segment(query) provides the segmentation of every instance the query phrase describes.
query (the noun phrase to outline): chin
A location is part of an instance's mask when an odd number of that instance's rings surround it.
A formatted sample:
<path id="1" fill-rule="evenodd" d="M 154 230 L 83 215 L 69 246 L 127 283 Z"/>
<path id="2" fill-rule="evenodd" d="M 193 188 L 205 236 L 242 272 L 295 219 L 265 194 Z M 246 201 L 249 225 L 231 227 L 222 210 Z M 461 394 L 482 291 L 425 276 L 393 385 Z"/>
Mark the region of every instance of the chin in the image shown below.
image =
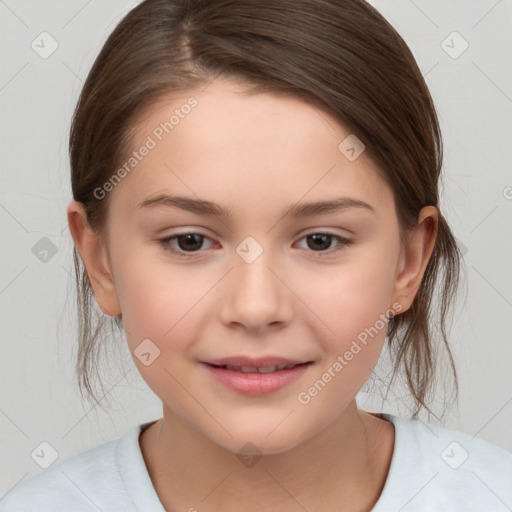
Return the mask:
<path id="1" fill-rule="evenodd" d="M 232 437 L 224 432 L 222 436 L 214 435 L 210 432 L 206 435 L 217 445 L 238 455 L 254 452 L 255 455 L 275 455 L 284 453 L 293 449 L 311 437 L 313 433 L 300 429 L 296 423 L 291 421 L 285 426 L 286 420 L 280 425 L 283 418 L 281 417 L 277 419 L 273 418 L 266 421 L 239 422 L 234 425 L 226 425 L 226 429 L 232 436 Z"/>
<path id="2" fill-rule="evenodd" d="M 302 439 L 290 439 L 290 437 L 281 437 L 277 436 L 271 440 L 262 435 L 260 439 L 249 434 L 245 435 L 241 434 L 240 436 L 236 436 L 232 439 L 213 440 L 220 446 L 238 456 L 251 455 L 259 456 L 264 455 L 279 455 L 290 451 L 301 443 Z"/>

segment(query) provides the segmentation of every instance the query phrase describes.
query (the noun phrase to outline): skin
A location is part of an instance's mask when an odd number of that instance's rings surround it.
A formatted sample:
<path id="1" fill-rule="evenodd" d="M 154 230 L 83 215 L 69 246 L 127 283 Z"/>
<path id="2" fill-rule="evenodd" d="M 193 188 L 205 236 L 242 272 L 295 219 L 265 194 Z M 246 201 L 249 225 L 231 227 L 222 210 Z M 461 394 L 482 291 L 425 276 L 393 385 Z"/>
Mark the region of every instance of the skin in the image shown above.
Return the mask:
<path id="1" fill-rule="evenodd" d="M 109 246 L 87 225 L 82 205 L 72 200 L 68 208 L 69 228 L 86 266 L 99 306 L 106 315 L 122 314 L 131 353 L 146 338 L 160 349 L 160 355 L 147 367 L 135 356 L 134 361 L 143 378 L 163 402 L 163 417 L 141 434 L 140 446 L 154 486 L 166 510 L 291 510 L 338 510 L 342 502 L 348 511 L 370 510 L 383 489 L 393 452 L 394 430 L 390 422 L 357 409 L 355 398 L 376 365 L 385 339 L 385 327 L 307 404 L 300 403 L 297 397 L 323 375 L 366 327 L 374 326 L 381 315 L 394 306 L 397 314 L 408 310 L 418 289 L 435 241 L 439 212 L 430 206 L 420 212 L 417 227 L 402 244 L 392 190 L 377 172 L 365 153 L 350 162 L 337 148 L 350 132 L 325 112 L 297 98 L 267 93 L 247 94 L 241 83 L 216 80 L 203 90 L 195 90 L 157 103 L 140 118 L 131 144 L 135 151 L 151 133 L 192 95 L 199 103 L 110 193 L 106 230 Z M 198 361 L 237 355 L 275 355 L 314 362 L 298 381 L 268 396 L 247 396 L 223 387 L 206 373 Z M 205 199 L 231 209 L 232 219 L 197 214 L 170 207 L 138 208 L 140 202 L 161 193 Z M 305 218 L 280 217 L 285 208 L 295 203 L 326 200 L 344 196 L 363 201 L 374 209 L 352 208 Z M 197 232 L 207 237 L 195 253 L 187 252 L 187 240 L 175 239 L 167 244 L 186 255 L 181 257 L 166 250 L 157 241 L 170 235 Z M 254 238 L 264 251 L 256 260 L 248 264 L 235 250 L 248 235 Z M 264 455 L 250 468 L 235 455 L 249 441 Z M 325 232 L 349 238 L 353 243 L 342 247 L 333 237 L 320 249 L 306 235 Z"/>

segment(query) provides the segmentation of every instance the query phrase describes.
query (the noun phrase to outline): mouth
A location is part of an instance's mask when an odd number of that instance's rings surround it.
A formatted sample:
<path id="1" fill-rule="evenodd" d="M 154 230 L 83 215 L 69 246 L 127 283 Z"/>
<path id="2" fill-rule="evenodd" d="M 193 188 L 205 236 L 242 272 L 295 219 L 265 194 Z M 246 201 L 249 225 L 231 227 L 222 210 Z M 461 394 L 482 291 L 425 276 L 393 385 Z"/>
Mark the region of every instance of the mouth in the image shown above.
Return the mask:
<path id="1" fill-rule="evenodd" d="M 210 363 L 205 363 L 216 368 L 220 369 L 233 371 L 245 373 L 272 373 L 283 370 L 289 370 L 299 366 L 311 364 L 313 362 L 297 363 L 296 365 L 295 363 L 279 365 L 275 365 L 263 367 L 240 366 L 227 364 L 225 365 L 217 365 Z"/>
<path id="2" fill-rule="evenodd" d="M 269 364 L 268 362 L 247 364 L 246 362 L 235 364 L 231 361 L 227 363 L 224 361 L 216 361 L 214 362 L 204 362 L 200 365 L 205 368 L 209 377 L 226 388 L 241 394 L 255 396 L 272 394 L 288 386 L 289 386 L 303 376 L 314 363 L 311 361 L 304 362 L 290 361 L 280 361 L 279 364 Z"/>

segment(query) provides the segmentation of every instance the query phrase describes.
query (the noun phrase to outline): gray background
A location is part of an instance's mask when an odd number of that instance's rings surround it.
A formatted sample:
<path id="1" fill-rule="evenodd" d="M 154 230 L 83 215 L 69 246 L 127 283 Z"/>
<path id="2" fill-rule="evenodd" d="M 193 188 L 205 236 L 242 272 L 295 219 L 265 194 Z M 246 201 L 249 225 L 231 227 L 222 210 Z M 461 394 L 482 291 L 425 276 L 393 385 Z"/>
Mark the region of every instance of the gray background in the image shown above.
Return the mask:
<path id="1" fill-rule="evenodd" d="M 54 465 L 89 448 L 120 436 L 134 425 L 161 417 L 161 403 L 140 377 L 124 344 L 119 346 L 124 363 L 113 367 L 105 376 L 105 395 L 96 407 L 81 402 L 73 374 L 76 345 L 74 290 L 71 254 L 72 243 L 66 220 L 66 207 L 71 198 L 66 144 L 71 115 L 85 76 L 108 33 L 135 2 L 70 0 L 66 2 L 0 0 L 1 46 L 0 88 L 1 156 L 0 218 L 2 247 L 0 272 L 1 350 L 0 400 L 1 454 L 0 497 L 18 483 L 44 470 L 33 452 L 58 455 Z M 372 1 L 402 35 L 418 60 L 438 108 L 445 145 L 444 209 L 464 252 L 468 296 L 455 317 L 451 342 L 458 366 L 461 389 L 459 407 L 450 407 L 442 424 L 512 449 L 510 427 L 512 423 L 511 342 L 512 281 L 510 267 L 512 248 L 512 178 L 511 169 L 512 114 L 512 2 L 508 0 L 452 1 Z M 384 411 L 409 416 L 401 392 L 393 390 L 383 406 Z M 360 405 L 377 410 L 383 405 L 367 385 L 359 397 Z M 58 47 L 47 59 L 39 56 L 57 43 Z"/>

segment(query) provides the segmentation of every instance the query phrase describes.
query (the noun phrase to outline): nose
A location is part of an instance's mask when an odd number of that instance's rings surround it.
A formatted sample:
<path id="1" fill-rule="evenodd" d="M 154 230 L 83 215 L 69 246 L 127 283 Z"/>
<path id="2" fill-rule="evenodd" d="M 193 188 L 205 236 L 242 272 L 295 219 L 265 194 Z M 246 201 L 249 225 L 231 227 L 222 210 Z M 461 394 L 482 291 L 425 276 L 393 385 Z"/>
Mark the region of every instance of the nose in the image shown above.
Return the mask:
<path id="1" fill-rule="evenodd" d="M 258 258 L 249 264 L 235 253 L 232 261 L 234 268 L 227 276 L 228 280 L 225 285 L 220 312 L 220 318 L 224 324 L 233 327 L 243 328 L 252 333 L 260 333 L 266 330 L 281 328 L 290 322 L 293 315 L 292 294 L 285 281 L 274 263 L 267 255 L 265 250 Z"/>

